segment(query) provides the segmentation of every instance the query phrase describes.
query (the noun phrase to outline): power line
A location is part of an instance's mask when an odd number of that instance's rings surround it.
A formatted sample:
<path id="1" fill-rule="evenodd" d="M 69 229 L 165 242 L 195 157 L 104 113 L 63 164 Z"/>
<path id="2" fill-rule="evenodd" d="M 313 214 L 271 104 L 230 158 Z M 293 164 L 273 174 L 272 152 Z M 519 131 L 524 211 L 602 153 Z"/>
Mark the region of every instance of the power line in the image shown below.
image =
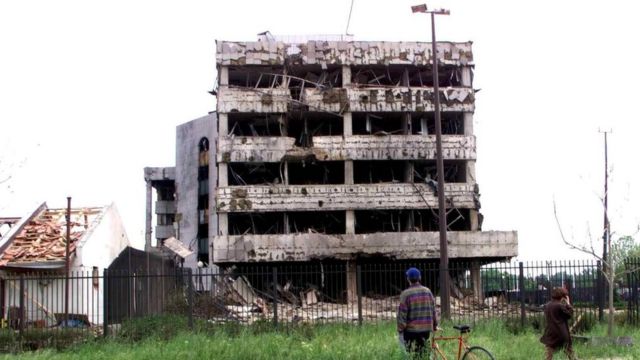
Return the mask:
<path id="1" fill-rule="evenodd" d="M 349 35 L 349 31 L 348 31 L 350 24 L 351 17 L 354 3 L 355 0 L 351 0 L 350 10 L 349 12 L 348 19 L 345 31 L 345 35 Z"/>

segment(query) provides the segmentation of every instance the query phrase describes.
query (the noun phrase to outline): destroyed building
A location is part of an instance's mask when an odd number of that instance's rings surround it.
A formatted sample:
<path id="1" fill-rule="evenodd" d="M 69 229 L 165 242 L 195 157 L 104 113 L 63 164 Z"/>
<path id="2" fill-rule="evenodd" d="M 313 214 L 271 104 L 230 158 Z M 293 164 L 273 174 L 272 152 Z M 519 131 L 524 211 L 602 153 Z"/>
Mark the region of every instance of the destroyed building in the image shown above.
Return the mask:
<path id="1" fill-rule="evenodd" d="M 434 98 L 440 96 L 449 251 L 451 261 L 471 261 L 474 284 L 479 284 L 479 265 L 517 256 L 517 233 L 513 231 L 481 231 L 480 192 L 475 176 L 476 144 L 473 128 L 475 93 L 472 85 L 474 64 L 471 43 L 438 42 L 436 56 L 439 63 L 439 94 L 433 94 L 431 43 L 412 42 L 374 42 L 307 40 L 294 43 L 265 38 L 255 42 L 217 41 L 216 57 L 218 76 L 216 113 L 178 128 L 176 168 L 145 168 L 147 183 L 147 242 L 151 242 L 151 187 L 158 192 L 156 238 L 160 240 L 178 232 L 182 242 L 198 252 L 197 259 L 222 266 L 267 262 L 282 263 L 327 260 L 344 263 L 348 288 L 355 286 L 355 264 L 375 257 L 376 261 L 438 261 L 439 249 Z M 167 197 L 161 196 L 161 184 L 168 186 Z"/>
<path id="2" fill-rule="evenodd" d="M 26 320 L 39 326 L 52 326 L 59 322 L 68 304 L 69 315 L 86 323 L 99 324 L 103 321 L 102 311 L 103 307 L 104 285 L 100 273 L 107 268 L 130 243 L 123 224 L 115 204 L 97 207 L 78 207 L 67 209 L 49 207 L 44 203 L 22 217 L 3 218 L 12 220 L 12 227 L 0 240 L 0 311 L 4 319 L 17 319 L 17 305 L 22 301 L 25 309 Z M 67 237 L 67 210 L 69 217 L 69 239 L 68 248 L 69 260 L 68 267 L 70 273 L 66 274 Z M 67 294 L 63 274 L 71 276 L 74 281 Z M 37 272 L 41 276 L 29 277 L 18 283 L 18 276 Z M 69 297 L 74 301 L 64 302 Z"/>

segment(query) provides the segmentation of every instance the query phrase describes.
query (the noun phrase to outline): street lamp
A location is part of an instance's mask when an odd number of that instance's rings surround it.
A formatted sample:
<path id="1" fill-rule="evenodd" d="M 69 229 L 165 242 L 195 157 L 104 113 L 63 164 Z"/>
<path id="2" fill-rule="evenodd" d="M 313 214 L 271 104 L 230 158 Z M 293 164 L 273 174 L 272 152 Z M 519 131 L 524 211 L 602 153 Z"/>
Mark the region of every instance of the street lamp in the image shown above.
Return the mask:
<path id="1" fill-rule="evenodd" d="M 432 64 L 433 82 L 435 103 L 434 104 L 436 140 L 436 149 L 437 183 L 438 195 L 440 247 L 440 264 L 439 268 L 440 280 L 441 316 L 446 319 L 450 318 L 449 278 L 448 275 L 448 257 L 446 211 L 446 207 L 444 189 L 444 170 L 442 154 L 442 136 L 440 106 L 438 64 L 436 44 L 435 25 L 435 15 L 450 15 L 449 10 L 441 9 L 428 10 L 426 4 L 416 5 L 411 7 L 413 13 L 427 13 L 431 15 L 432 53 Z"/>

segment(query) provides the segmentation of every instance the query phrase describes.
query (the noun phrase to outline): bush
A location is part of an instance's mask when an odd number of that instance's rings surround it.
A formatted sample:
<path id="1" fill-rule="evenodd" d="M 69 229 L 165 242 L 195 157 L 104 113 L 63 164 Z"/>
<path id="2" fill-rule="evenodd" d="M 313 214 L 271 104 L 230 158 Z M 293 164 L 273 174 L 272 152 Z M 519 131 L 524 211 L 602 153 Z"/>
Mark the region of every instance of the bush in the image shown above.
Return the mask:
<path id="1" fill-rule="evenodd" d="M 578 315 L 574 316 L 569 325 L 574 328 L 573 329 L 572 333 L 576 334 L 581 333 L 586 333 L 592 330 L 597 323 L 598 322 L 595 314 L 589 313 L 584 313 L 582 316 Z"/>
<path id="2" fill-rule="evenodd" d="M 167 340 L 173 338 L 181 331 L 188 330 L 187 318 L 183 316 L 170 315 L 162 315 L 138 318 L 127 320 L 123 322 L 121 328 L 117 334 L 117 338 L 127 341 L 134 342 L 143 340 L 149 338 L 157 338 L 163 340 Z"/>
<path id="3" fill-rule="evenodd" d="M 520 318 L 508 318 L 504 323 L 507 330 L 510 334 L 518 335 L 528 331 L 532 330 L 537 333 L 543 332 L 544 328 L 544 314 L 538 314 L 531 316 L 527 316 L 525 319 L 524 328 Z"/>
<path id="4" fill-rule="evenodd" d="M 70 346 L 89 341 L 94 339 L 94 334 L 87 329 L 55 329 L 26 329 L 21 335 L 16 331 L 9 329 L 3 329 L 0 333 L 0 351 L 14 353 L 24 351 L 36 350 L 44 348 L 55 348 L 59 350 L 64 349 Z"/>

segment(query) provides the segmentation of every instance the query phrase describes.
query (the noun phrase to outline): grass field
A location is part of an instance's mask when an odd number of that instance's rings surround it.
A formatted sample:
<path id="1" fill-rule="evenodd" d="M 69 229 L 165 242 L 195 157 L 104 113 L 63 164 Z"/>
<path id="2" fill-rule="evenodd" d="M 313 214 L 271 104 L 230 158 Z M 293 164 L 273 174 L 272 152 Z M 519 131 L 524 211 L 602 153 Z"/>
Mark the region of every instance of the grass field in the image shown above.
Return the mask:
<path id="1" fill-rule="evenodd" d="M 291 359 L 404 359 L 403 353 L 399 348 L 392 323 L 367 324 L 361 327 L 348 325 L 330 325 L 302 326 L 274 331 L 268 323 L 249 327 L 235 326 L 206 326 L 194 332 L 185 331 L 180 319 L 149 320 L 145 323 L 125 326 L 116 338 L 94 340 L 59 351 L 47 350 L 21 353 L 17 355 L 2 355 L 1 359 Z M 539 334 L 531 328 L 513 335 L 501 322 L 495 320 L 475 326 L 469 342 L 489 349 L 497 359 L 543 359 L 543 346 L 538 342 Z M 576 350 L 580 359 L 640 359 L 640 329 L 619 327 L 616 336 L 632 336 L 635 346 L 625 347 L 576 344 Z M 604 326 L 598 325 L 586 335 L 602 336 L 605 330 Z M 450 324 L 443 324 L 446 333 L 455 334 Z M 447 349 L 451 355 L 450 359 L 454 358 L 452 349 Z"/>

